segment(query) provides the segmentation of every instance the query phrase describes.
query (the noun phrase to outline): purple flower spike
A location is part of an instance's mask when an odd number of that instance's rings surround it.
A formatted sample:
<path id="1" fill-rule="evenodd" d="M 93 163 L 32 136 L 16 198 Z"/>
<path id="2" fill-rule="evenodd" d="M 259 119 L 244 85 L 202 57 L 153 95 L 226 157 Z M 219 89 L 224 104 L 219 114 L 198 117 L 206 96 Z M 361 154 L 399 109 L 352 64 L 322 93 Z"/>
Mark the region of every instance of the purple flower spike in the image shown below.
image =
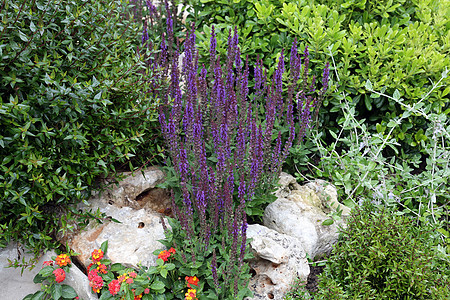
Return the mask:
<path id="1" fill-rule="evenodd" d="M 148 22 L 144 21 L 144 26 L 142 40 L 142 42 L 143 46 L 149 39 L 148 33 L 147 30 L 147 23 Z"/>
<path id="2" fill-rule="evenodd" d="M 322 81 L 323 86 L 323 90 L 326 91 L 328 87 L 329 77 L 329 63 L 327 62 L 323 72 Z"/>

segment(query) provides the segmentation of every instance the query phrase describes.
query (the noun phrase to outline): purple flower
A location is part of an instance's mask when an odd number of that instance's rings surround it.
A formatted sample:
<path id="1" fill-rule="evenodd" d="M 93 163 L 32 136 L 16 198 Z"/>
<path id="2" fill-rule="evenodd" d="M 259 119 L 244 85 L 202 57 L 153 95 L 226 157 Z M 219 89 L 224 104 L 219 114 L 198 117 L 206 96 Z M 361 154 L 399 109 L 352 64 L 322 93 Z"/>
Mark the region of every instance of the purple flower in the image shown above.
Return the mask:
<path id="1" fill-rule="evenodd" d="M 144 26 L 142 40 L 142 42 L 143 46 L 149 39 L 148 33 L 147 30 L 147 23 L 148 22 L 144 21 Z"/>

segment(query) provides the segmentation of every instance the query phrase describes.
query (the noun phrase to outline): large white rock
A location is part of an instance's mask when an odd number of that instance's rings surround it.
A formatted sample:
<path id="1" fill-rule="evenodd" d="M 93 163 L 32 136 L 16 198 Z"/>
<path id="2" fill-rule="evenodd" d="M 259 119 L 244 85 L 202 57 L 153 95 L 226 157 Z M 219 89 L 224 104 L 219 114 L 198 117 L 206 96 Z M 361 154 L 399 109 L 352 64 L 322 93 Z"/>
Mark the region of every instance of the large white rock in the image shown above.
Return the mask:
<path id="1" fill-rule="evenodd" d="M 27 262 L 33 258 L 33 254 L 25 253 L 23 248 L 13 241 L 6 248 L 0 249 L 0 299 L 5 300 L 22 300 L 26 295 L 35 293 L 40 290 L 41 286 L 33 282 L 34 277 L 41 269 L 44 261 L 52 260 L 52 257 L 56 257 L 56 253 L 53 251 L 46 252 L 38 261 L 33 269 L 25 269 L 21 275 L 21 269 L 7 268 L 9 265 L 8 259 L 12 260 L 17 259 L 21 262 L 23 259 Z M 94 300 L 99 298 L 95 294 L 91 293 L 87 277 L 76 265 L 72 264 L 70 272 L 66 273 L 66 278 L 61 284 L 66 284 L 74 288 L 80 298 L 84 300 Z"/>
<path id="2" fill-rule="evenodd" d="M 140 263 L 146 266 L 156 265 L 156 257 L 152 252 L 165 247 L 157 241 L 164 238 L 164 232 L 161 220 L 161 214 L 156 211 L 162 212 L 170 206 L 170 198 L 163 192 L 155 187 L 164 180 L 164 175 L 158 168 L 151 168 L 142 173 L 129 174 L 117 185 L 111 187 L 102 193 L 94 195 L 88 202 L 89 206 L 81 206 L 82 209 L 98 210 L 108 217 L 102 225 L 92 220 L 86 229 L 72 236 L 60 237 L 63 242 L 68 242 L 69 247 L 80 254 L 79 258 L 85 266 L 89 265 L 92 251 L 99 248 L 104 241 L 108 241 L 107 257 L 114 263 L 121 263 L 129 267 L 136 267 Z M 113 222 L 112 219 L 118 220 L 120 223 Z"/>
<path id="3" fill-rule="evenodd" d="M 284 295 L 291 289 L 291 286 L 298 277 L 301 281 L 306 281 L 310 271 L 305 252 L 299 240 L 294 237 L 279 233 L 264 226 L 258 225 L 249 225 L 247 231 L 247 237 L 253 239 L 250 244 L 255 257 L 248 263 L 255 273 L 249 283 L 249 288 L 253 291 L 254 295 L 253 300 L 260 299 L 283 299 Z"/>
<path id="4" fill-rule="evenodd" d="M 345 218 L 350 214 L 350 209 L 338 202 L 336 188 L 332 185 L 322 180 L 316 180 L 305 185 L 301 186 L 297 183 L 294 177 L 286 173 L 282 173 L 279 180 L 280 187 L 276 192 L 277 200 L 266 207 L 263 219 L 264 225 L 281 233 L 296 237 L 302 244 L 305 250 L 311 258 L 324 255 L 330 252 L 333 244 L 337 242 L 338 236 L 338 225 L 345 226 Z M 336 221 L 331 225 L 322 225 L 322 222 L 330 218 L 329 214 L 338 208 L 342 209 L 342 218 Z"/>

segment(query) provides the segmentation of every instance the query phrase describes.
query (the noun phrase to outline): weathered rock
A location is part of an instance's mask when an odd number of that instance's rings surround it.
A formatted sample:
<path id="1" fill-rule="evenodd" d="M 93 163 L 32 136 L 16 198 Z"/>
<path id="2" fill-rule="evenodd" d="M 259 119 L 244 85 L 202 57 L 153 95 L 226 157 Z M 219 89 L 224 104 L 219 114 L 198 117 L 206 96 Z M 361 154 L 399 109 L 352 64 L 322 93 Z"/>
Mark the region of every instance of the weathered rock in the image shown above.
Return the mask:
<path id="1" fill-rule="evenodd" d="M 40 290 L 40 284 L 35 284 L 33 280 L 35 276 L 41 269 L 44 261 L 52 260 L 52 257 L 56 257 L 56 253 L 54 251 L 50 251 L 44 254 L 38 261 L 32 270 L 25 269 L 21 275 L 21 269 L 7 268 L 9 266 L 8 259 L 12 260 L 17 259 L 21 262 L 23 258 L 27 262 L 34 257 L 33 255 L 28 253 L 24 253 L 24 249 L 16 243 L 11 243 L 5 248 L 0 250 L 0 282 L 2 282 L 0 290 L 0 299 L 11 300 L 22 300 L 26 295 L 35 293 Z M 91 293 L 87 277 L 76 265 L 72 264 L 69 273 L 66 273 L 66 278 L 61 284 L 66 284 L 74 288 L 80 298 L 84 300 L 93 300 L 98 299 L 96 295 Z"/>
<path id="2" fill-rule="evenodd" d="M 337 192 L 334 186 L 322 180 L 316 180 L 301 187 L 290 174 L 282 173 L 279 182 L 281 186 L 276 192 L 277 200 L 266 207 L 263 219 L 264 225 L 279 232 L 298 238 L 302 244 L 305 250 L 312 258 L 324 255 L 330 252 L 334 243 L 338 241 L 338 225 L 345 226 L 345 217 L 349 215 L 350 209 L 337 201 Z M 322 225 L 322 222 L 330 218 L 327 214 L 335 211 L 338 206 L 342 209 L 342 218 L 331 225 Z"/>
<path id="3" fill-rule="evenodd" d="M 136 267 L 140 263 L 147 266 L 156 265 L 156 257 L 152 252 L 165 247 L 156 240 L 164 239 L 164 232 L 161 221 L 161 215 L 158 211 L 163 213 L 166 208 L 170 207 L 170 199 L 166 193 L 155 188 L 157 184 L 164 180 L 164 174 L 156 168 L 150 168 L 143 173 L 136 173 L 125 178 L 117 186 L 113 186 L 101 194 L 94 195 L 88 202 L 89 206 L 82 206 L 82 209 L 90 209 L 94 211 L 98 209 L 107 216 L 109 221 L 114 219 L 120 222 L 107 221 L 102 224 L 92 221 L 86 229 L 73 236 L 66 237 L 69 247 L 80 254 L 79 259 L 85 266 L 89 265 L 92 251 L 99 248 L 104 241 L 108 241 L 107 257 L 114 263 L 121 263 L 129 267 Z"/>
<path id="4" fill-rule="evenodd" d="M 249 225 L 247 231 L 247 237 L 253 239 L 250 244 L 255 257 L 248 263 L 256 274 L 252 277 L 249 283 L 249 288 L 253 291 L 254 295 L 253 299 L 282 299 L 297 278 L 306 281 L 309 274 L 309 267 L 305 252 L 299 240 L 293 237 L 282 234 L 261 225 Z"/>

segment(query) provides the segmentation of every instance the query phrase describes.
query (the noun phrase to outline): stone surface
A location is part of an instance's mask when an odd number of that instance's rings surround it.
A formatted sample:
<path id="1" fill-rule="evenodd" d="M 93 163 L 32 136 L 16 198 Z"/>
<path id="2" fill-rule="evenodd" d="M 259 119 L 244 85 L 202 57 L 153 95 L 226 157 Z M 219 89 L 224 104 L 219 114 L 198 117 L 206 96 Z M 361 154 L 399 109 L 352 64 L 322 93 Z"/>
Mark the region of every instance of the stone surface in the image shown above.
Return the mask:
<path id="1" fill-rule="evenodd" d="M 279 182 L 281 186 L 276 192 L 277 200 L 266 207 L 263 219 L 264 225 L 281 233 L 295 237 L 300 240 L 305 250 L 311 258 L 324 255 L 330 252 L 334 243 L 338 241 L 338 225 L 345 226 L 345 218 L 351 212 L 349 208 L 339 203 L 337 199 L 337 192 L 334 186 L 322 180 L 316 180 L 305 185 L 301 186 L 297 183 L 294 177 L 286 173 L 282 173 Z M 322 225 L 322 222 L 330 218 L 329 214 L 336 210 L 338 206 L 342 209 L 342 218 L 331 225 Z"/>
<path id="2" fill-rule="evenodd" d="M 13 260 L 15 259 L 28 261 L 33 258 L 32 254 L 25 253 L 23 248 L 12 242 L 5 248 L 0 250 L 0 299 L 5 300 L 22 300 L 26 295 L 35 293 L 40 290 L 40 284 L 33 283 L 33 279 L 37 273 L 41 270 L 43 262 L 51 260 L 57 255 L 54 251 L 50 251 L 44 254 L 38 261 L 35 268 L 30 271 L 29 269 L 25 269 L 21 275 L 21 268 L 6 268 L 9 264 L 8 259 Z M 81 299 L 86 300 L 91 300 L 98 299 L 96 295 L 92 294 L 89 287 L 89 282 L 85 274 L 74 265 L 73 263 L 69 273 L 66 273 L 66 278 L 62 283 L 73 287 Z"/>
<path id="3" fill-rule="evenodd" d="M 80 207 L 84 209 L 99 210 L 107 216 L 107 220 L 102 224 L 92 221 L 86 229 L 72 236 L 61 239 L 67 240 L 69 247 L 80 254 L 79 259 L 86 267 L 91 262 L 89 258 L 93 250 L 99 248 L 104 241 L 108 241 L 107 257 L 114 263 L 121 263 L 128 267 L 136 267 L 140 263 L 147 266 L 156 265 L 156 257 L 152 252 L 165 247 L 156 240 L 164 239 L 164 232 L 161 221 L 161 216 L 170 205 L 170 199 L 165 192 L 155 188 L 160 183 L 164 180 L 164 174 L 156 168 L 151 168 L 142 173 L 131 174 L 118 184 L 99 194 L 94 195 L 88 202 L 88 206 Z M 112 218 L 121 223 L 112 222 Z"/>
<path id="4" fill-rule="evenodd" d="M 254 292 L 254 297 L 248 299 L 282 299 L 291 286 L 297 278 L 306 281 L 309 273 L 309 267 L 305 252 L 299 240 L 293 237 L 279 233 L 264 226 L 258 225 L 249 225 L 247 231 L 247 237 L 253 239 L 250 244 L 255 257 L 248 263 L 255 273 L 249 283 L 249 288 Z"/>

